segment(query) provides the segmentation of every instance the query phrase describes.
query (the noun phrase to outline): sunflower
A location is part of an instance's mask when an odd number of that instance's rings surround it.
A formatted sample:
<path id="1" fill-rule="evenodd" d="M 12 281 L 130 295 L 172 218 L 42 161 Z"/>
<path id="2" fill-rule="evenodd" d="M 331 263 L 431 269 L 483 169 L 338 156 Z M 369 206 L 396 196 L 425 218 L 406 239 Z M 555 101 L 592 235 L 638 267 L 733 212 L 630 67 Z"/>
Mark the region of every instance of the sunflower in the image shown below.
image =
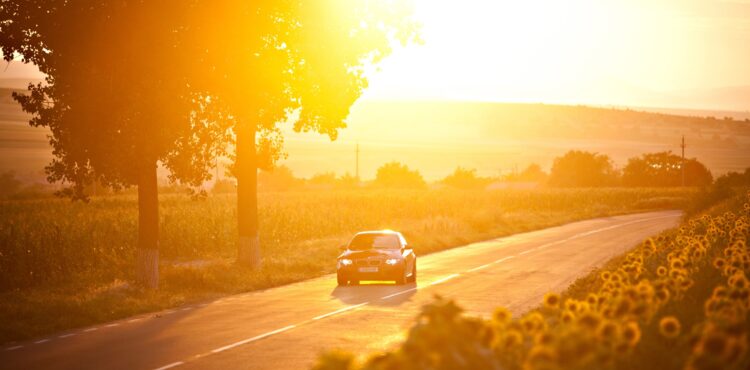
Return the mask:
<path id="1" fill-rule="evenodd" d="M 559 295 L 555 293 L 546 293 L 543 299 L 543 304 L 545 308 L 552 309 L 557 309 L 560 307 L 561 299 Z"/>
<path id="2" fill-rule="evenodd" d="M 672 316 L 668 316 L 661 319 L 659 323 L 659 331 L 661 335 L 667 338 L 674 338 L 680 335 L 681 330 L 681 326 L 680 322 L 676 317 Z"/>
<path id="3" fill-rule="evenodd" d="M 503 307 L 500 307 L 496 308 L 493 314 L 493 318 L 496 323 L 504 325 L 510 322 L 512 318 L 512 314 L 511 313 L 507 308 Z"/>
<path id="4" fill-rule="evenodd" d="M 639 327 L 636 322 L 631 321 L 627 323 L 623 329 L 622 334 L 624 340 L 631 346 L 635 346 L 639 341 L 641 337 L 641 332 Z"/>

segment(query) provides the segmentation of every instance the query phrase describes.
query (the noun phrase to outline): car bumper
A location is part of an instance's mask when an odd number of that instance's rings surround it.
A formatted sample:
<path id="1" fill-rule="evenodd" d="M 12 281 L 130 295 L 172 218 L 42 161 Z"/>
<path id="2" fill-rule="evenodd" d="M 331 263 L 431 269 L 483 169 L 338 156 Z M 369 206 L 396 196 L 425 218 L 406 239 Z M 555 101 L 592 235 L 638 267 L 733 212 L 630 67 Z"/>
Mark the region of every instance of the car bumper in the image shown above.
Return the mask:
<path id="1" fill-rule="evenodd" d="M 400 277 L 403 273 L 403 264 L 389 265 L 382 264 L 378 266 L 343 266 L 338 268 L 338 274 L 345 276 L 348 280 L 394 280 Z M 366 270 L 367 268 L 377 267 L 377 271 Z"/>

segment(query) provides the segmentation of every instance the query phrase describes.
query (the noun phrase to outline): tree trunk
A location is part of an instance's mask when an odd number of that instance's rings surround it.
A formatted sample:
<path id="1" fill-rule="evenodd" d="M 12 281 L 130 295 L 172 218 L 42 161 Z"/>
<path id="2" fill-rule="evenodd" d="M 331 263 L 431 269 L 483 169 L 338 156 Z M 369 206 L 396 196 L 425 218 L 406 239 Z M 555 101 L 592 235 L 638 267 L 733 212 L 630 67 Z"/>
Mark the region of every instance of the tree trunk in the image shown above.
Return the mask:
<path id="1" fill-rule="evenodd" d="M 150 289 L 157 289 L 159 281 L 158 267 L 159 253 L 159 226 L 158 203 L 157 174 L 156 163 L 153 163 L 140 170 L 138 181 L 138 207 L 139 213 L 138 236 L 138 242 L 136 268 L 136 280 L 138 284 Z"/>
<path id="2" fill-rule="evenodd" d="M 237 203 L 238 231 L 239 236 L 238 245 L 238 264 L 254 268 L 259 268 L 261 264 L 261 255 L 258 231 L 257 178 L 257 163 L 256 130 L 255 125 L 248 122 L 242 122 L 238 124 L 236 151 Z"/>

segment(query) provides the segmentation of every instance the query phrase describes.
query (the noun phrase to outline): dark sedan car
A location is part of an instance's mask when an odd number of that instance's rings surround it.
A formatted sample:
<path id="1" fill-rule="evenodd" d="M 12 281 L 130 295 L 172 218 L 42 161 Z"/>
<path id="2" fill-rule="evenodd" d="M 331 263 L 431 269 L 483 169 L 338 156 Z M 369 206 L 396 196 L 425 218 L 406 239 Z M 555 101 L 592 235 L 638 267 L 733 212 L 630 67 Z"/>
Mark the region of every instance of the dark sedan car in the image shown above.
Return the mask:
<path id="1" fill-rule="evenodd" d="M 337 281 L 339 285 L 356 284 L 363 280 L 392 280 L 399 284 L 404 284 L 408 282 L 416 282 L 417 272 L 416 256 L 413 250 L 399 232 L 386 230 L 382 231 L 369 231 L 356 234 L 349 244 L 342 246 L 343 253 L 337 258 Z"/>

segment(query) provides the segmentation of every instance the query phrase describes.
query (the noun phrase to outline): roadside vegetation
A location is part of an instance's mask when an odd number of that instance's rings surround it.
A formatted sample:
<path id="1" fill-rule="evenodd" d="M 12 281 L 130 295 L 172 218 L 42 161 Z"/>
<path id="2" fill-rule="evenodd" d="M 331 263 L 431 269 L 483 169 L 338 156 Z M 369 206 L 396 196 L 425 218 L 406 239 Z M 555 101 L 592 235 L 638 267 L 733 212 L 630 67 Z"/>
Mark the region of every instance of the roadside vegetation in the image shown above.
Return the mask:
<path id="1" fill-rule="evenodd" d="M 370 189 L 329 192 L 322 191 L 260 192 L 260 235 L 264 242 L 265 263 L 257 271 L 233 264 L 236 251 L 235 195 L 217 194 L 200 200 L 177 194 L 160 196 L 161 257 L 162 287 L 156 292 L 132 286 L 138 212 L 134 195 L 94 197 L 89 203 L 73 202 L 63 199 L 4 201 L 0 207 L 0 310 L 0 342 L 31 337 L 44 333 L 91 324 L 220 296 L 280 285 L 333 272 L 338 247 L 359 230 L 390 228 L 402 231 L 422 255 L 466 243 L 593 217 L 659 209 L 685 207 L 694 193 L 694 189 L 551 189 L 494 191 L 439 189 L 432 190 Z"/>
<path id="2" fill-rule="evenodd" d="M 423 309 L 402 345 L 389 352 L 372 356 L 364 363 L 356 363 L 353 354 L 331 352 L 321 357 L 315 370 L 390 369 L 686 369 L 694 370 L 723 369 L 747 369 L 750 365 L 748 342 L 750 318 L 750 251 L 747 246 L 750 232 L 750 183 L 740 174 L 730 174 L 721 180 L 730 193 L 729 197 L 700 214 L 694 214 L 678 228 L 648 239 L 628 253 L 611 261 L 602 269 L 580 279 L 562 294 L 548 293 L 538 308 L 515 319 L 507 309 L 499 307 L 490 320 L 464 316 L 460 307 L 453 301 L 439 297 Z M 715 186 L 705 194 L 714 194 L 719 189 Z M 703 203 L 721 199 L 708 197 Z"/>

